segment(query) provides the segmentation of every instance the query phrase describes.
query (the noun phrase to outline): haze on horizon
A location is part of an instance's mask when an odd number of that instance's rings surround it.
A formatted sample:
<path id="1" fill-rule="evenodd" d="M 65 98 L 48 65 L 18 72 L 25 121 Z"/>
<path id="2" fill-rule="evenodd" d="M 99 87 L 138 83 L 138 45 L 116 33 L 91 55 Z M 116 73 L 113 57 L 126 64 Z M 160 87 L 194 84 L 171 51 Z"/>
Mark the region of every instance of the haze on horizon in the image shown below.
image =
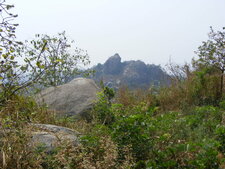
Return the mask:
<path id="1" fill-rule="evenodd" d="M 67 35 L 76 42 L 77 47 L 87 50 L 91 61 L 91 65 L 95 65 L 98 63 L 104 63 L 108 58 L 118 52 L 123 60 L 141 60 L 147 63 L 160 64 L 163 66 L 168 62 L 170 58 L 177 63 L 191 62 L 191 59 L 195 56 L 194 52 L 203 41 L 208 39 L 207 34 L 210 30 L 210 25 L 215 30 L 221 30 L 225 25 L 225 0 L 63 0 L 40 0 L 36 1 L 26 0 L 8 0 L 7 2 L 14 4 L 15 8 L 14 10 L 19 16 L 16 22 L 20 24 L 17 30 L 17 37 L 22 40 L 33 38 L 36 33 L 54 35 L 65 30 Z"/>

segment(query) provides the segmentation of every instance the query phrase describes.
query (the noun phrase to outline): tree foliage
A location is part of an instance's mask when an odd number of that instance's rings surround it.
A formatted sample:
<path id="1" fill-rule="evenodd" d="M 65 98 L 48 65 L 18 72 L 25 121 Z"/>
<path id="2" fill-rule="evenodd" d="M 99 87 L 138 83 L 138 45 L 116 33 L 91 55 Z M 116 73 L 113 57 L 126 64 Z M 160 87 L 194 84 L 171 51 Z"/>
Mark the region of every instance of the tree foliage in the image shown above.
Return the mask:
<path id="1" fill-rule="evenodd" d="M 26 70 L 29 70 L 30 74 L 29 77 L 30 77 L 29 81 L 33 81 L 32 77 L 38 77 L 38 81 L 41 85 L 48 86 L 55 86 L 63 84 L 68 82 L 74 76 L 83 73 L 79 70 L 79 66 L 89 64 L 89 57 L 86 51 L 83 50 L 76 47 L 73 51 L 73 47 L 74 41 L 70 40 L 66 35 L 64 31 L 56 36 L 43 35 L 37 34 L 35 39 L 30 41 L 26 41 L 24 46 L 19 49 L 19 55 L 24 58 L 25 65 L 22 67 Z"/>
<path id="2" fill-rule="evenodd" d="M 74 41 L 70 41 L 66 36 L 65 32 L 60 33 L 56 36 L 42 35 L 37 34 L 34 39 L 30 41 L 26 41 L 23 43 L 16 41 L 16 37 L 15 30 L 18 25 L 12 23 L 13 19 L 17 17 L 17 15 L 14 15 L 8 11 L 15 6 L 7 5 L 4 0 L 3 2 L 0 2 L 0 12 L 1 16 L 0 31 L 0 36 L 1 40 L 0 45 L 0 82 L 1 86 L 0 101 L 1 103 L 13 96 L 15 94 L 33 85 L 46 86 L 54 86 L 62 84 L 68 82 L 74 76 L 79 74 L 84 73 L 84 71 L 80 71 L 79 66 L 89 64 L 89 58 L 87 52 L 78 48 L 73 49 Z"/>
<path id="3" fill-rule="evenodd" d="M 220 72 L 220 94 L 222 97 L 223 89 L 223 79 L 225 68 L 225 31 L 219 31 L 215 32 L 211 26 L 211 30 L 209 34 L 209 40 L 203 42 L 201 46 L 199 46 L 197 53 L 199 57 L 199 59 L 195 60 L 193 60 L 194 66 L 201 69 L 201 68 L 206 67 L 212 67 L 216 69 Z"/>

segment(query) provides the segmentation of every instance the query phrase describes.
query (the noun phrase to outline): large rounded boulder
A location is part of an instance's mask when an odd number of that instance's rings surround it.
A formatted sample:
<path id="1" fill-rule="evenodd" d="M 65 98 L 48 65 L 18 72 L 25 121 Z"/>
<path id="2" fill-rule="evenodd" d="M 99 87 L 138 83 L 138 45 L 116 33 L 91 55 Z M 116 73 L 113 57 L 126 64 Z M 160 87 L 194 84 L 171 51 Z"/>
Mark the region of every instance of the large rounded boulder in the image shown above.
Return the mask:
<path id="1" fill-rule="evenodd" d="M 88 111 L 90 110 L 94 103 L 97 97 L 97 95 L 96 95 L 99 90 L 98 86 L 97 86 L 93 80 L 84 78 L 77 78 L 73 80 L 66 84 L 55 87 L 51 87 L 44 90 L 39 93 L 36 98 L 37 98 L 37 102 L 41 104 L 47 104 L 50 110 L 51 109 L 56 111 L 58 115 L 67 116 L 72 116 L 77 115 L 86 116 Z"/>

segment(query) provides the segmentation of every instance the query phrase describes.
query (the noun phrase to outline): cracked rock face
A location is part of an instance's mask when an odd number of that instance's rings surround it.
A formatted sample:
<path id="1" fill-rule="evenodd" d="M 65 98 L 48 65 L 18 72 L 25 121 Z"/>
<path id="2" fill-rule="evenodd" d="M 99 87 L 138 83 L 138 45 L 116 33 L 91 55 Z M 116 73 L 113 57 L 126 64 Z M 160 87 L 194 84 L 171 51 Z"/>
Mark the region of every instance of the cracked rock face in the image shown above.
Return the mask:
<path id="1" fill-rule="evenodd" d="M 84 78 L 77 78 L 66 84 L 55 87 L 51 87 L 44 90 L 39 93 L 36 97 L 37 102 L 41 104 L 47 104 L 49 108 L 56 111 L 58 115 L 63 116 L 69 116 L 78 115 L 85 116 L 88 110 L 92 107 L 94 102 L 97 98 L 96 95 L 99 90 L 99 89 L 93 80 Z"/>

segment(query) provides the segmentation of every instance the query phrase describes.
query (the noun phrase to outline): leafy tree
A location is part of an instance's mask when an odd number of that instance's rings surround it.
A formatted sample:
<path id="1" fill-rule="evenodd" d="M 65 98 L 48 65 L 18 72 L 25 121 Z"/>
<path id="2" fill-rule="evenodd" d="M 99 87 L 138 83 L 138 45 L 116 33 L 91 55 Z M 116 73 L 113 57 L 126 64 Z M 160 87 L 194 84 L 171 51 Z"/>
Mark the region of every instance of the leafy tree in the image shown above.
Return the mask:
<path id="1" fill-rule="evenodd" d="M 6 96 L 7 91 L 3 89 L 5 89 L 6 85 L 5 87 L 6 82 L 8 88 L 10 85 L 10 78 L 11 80 L 13 75 L 14 76 L 16 80 L 17 77 L 12 69 L 19 66 L 15 60 L 15 53 L 16 49 L 20 44 L 21 46 L 21 42 L 16 41 L 15 38 L 16 38 L 15 33 L 16 27 L 19 25 L 13 23 L 12 20 L 18 16 L 13 14 L 9 10 L 15 6 L 7 4 L 4 0 L 0 2 L 0 16 L 1 14 L 0 21 L 0 92 L 1 90 L 0 97 L 1 100 L 1 96 Z"/>
<path id="2" fill-rule="evenodd" d="M 2 104 L 9 99 L 14 95 L 26 88 L 36 84 L 43 86 L 54 86 L 62 84 L 68 82 L 71 78 L 80 73 L 84 73 L 79 70 L 80 63 L 84 65 L 89 64 L 89 58 L 86 52 L 80 49 L 76 48 L 73 51 L 72 49 L 74 41 L 69 41 L 64 32 L 57 35 L 59 36 L 36 35 L 36 39 L 23 43 L 16 41 L 15 30 L 18 25 L 11 23 L 13 19 L 17 17 L 17 15 L 14 15 L 8 11 L 15 6 L 5 4 L 5 0 L 0 3 L 0 13 L 1 17 L 0 26 L 0 40 L 1 38 L 0 47 L 0 103 Z"/>
<path id="3" fill-rule="evenodd" d="M 38 77 L 38 81 L 41 85 L 48 86 L 55 86 L 60 85 L 66 83 L 71 80 L 74 76 L 83 73 L 87 73 L 87 72 L 79 70 L 79 66 L 86 65 L 90 63 L 88 54 L 83 50 L 76 47 L 74 51 L 73 48 L 74 41 L 70 41 L 64 31 L 56 36 L 43 35 L 37 34 L 35 39 L 30 41 L 31 42 L 26 41 L 24 46 L 19 49 L 19 55 L 24 58 L 24 62 L 26 63 L 26 69 L 30 70 L 31 74 L 29 75 L 31 82 L 33 77 Z"/>
<path id="4" fill-rule="evenodd" d="M 197 52 L 196 53 L 198 54 L 199 58 L 198 60 L 193 60 L 194 62 L 195 67 L 201 68 L 206 66 L 207 67 L 212 67 L 216 69 L 220 72 L 220 97 L 222 97 L 224 81 L 225 61 L 225 31 L 219 31 L 215 32 L 211 26 L 211 30 L 209 34 L 209 40 L 202 42 L 204 43 L 200 46 L 199 47 Z"/>
<path id="5" fill-rule="evenodd" d="M 14 23 L 11 21 L 19 15 L 15 15 L 10 12 L 10 9 L 14 7 L 13 5 L 8 5 L 10 4 L 5 3 L 5 0 L 1 0 L 0 3 L 0 15 L 1 13 L 0 22 L 0 48 L 1 46 L 0 52 L 1 56 L 5 54 L 6 56 L 7 52 L 9 52 L 13 51 L 14 46 L 16 46 L 16 44 L 20 44 L 22 42 L 19 42 L 15 41 L 15 30 L 18 25 Z"/>

